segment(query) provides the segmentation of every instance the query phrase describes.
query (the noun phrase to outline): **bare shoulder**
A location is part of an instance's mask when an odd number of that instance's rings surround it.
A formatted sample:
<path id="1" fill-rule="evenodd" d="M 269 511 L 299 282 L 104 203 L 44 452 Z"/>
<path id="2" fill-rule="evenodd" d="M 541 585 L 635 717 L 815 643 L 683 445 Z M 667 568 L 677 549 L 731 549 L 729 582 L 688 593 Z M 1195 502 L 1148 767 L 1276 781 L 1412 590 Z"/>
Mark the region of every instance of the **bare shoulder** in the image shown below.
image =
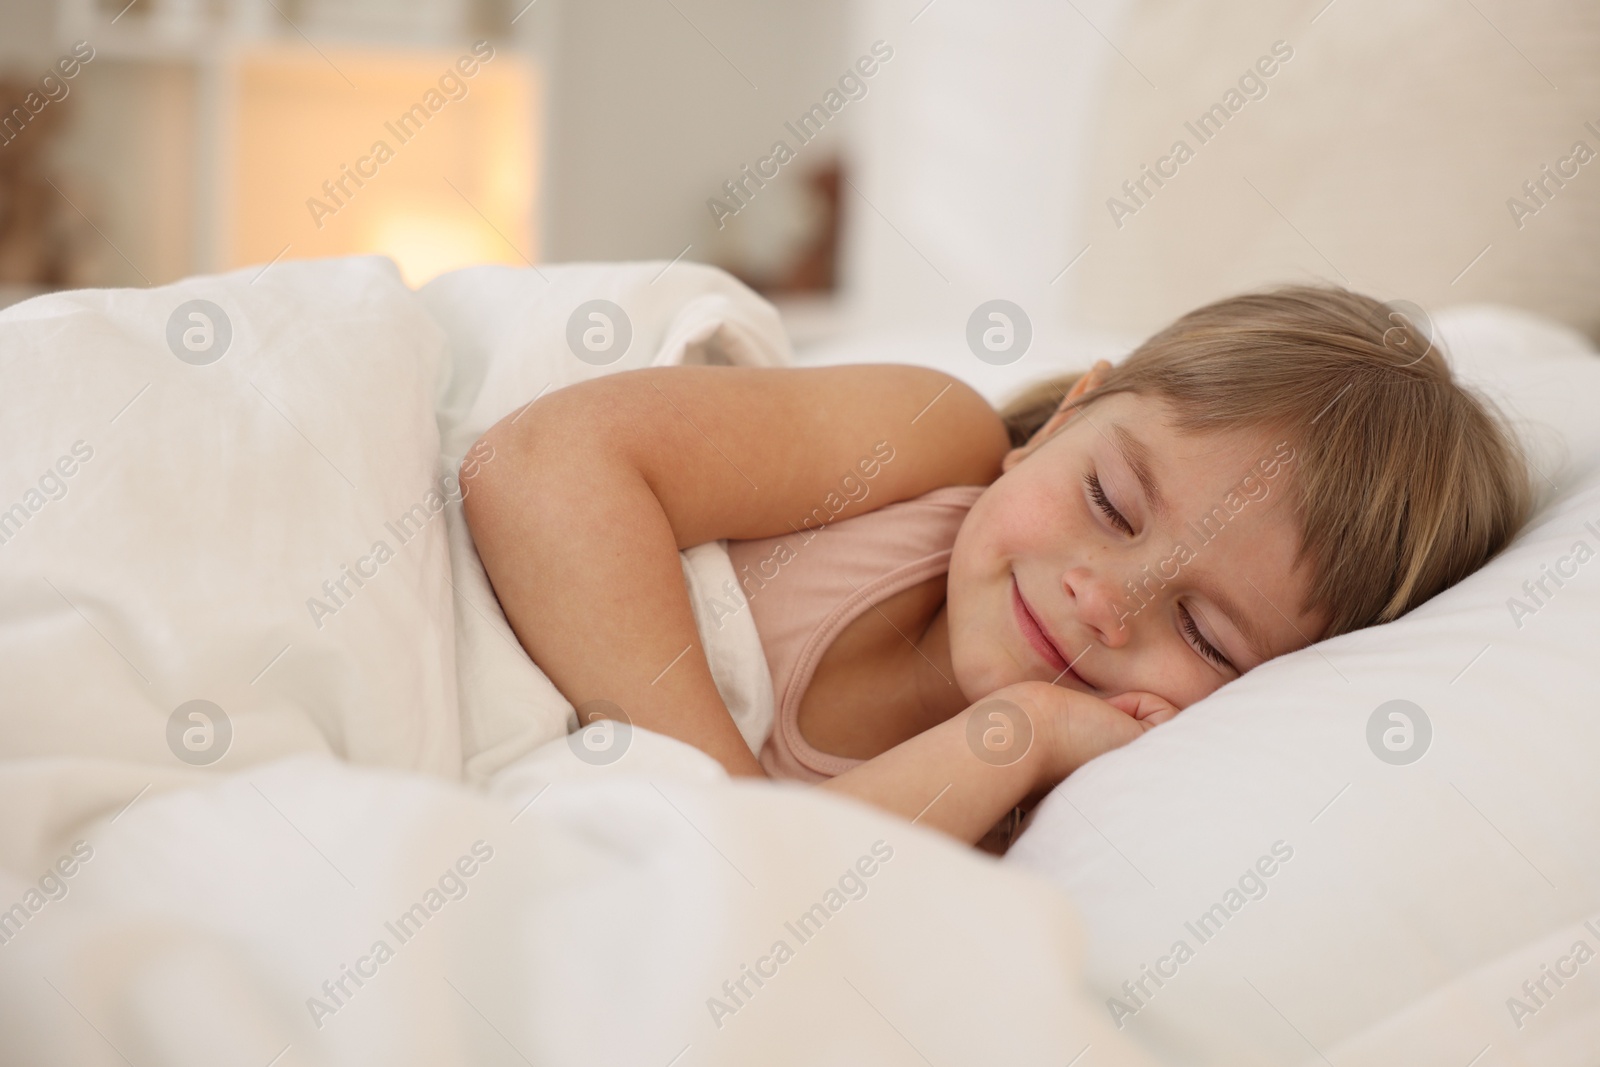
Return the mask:
<path id="1" fill-rule="evenodd" d="M 901 364 L 862 364 L 815 367 L 764 368 L 708 366 L 643 368 L 578 383 L 541 398 L 513 424 L 508 417 L 484 436 L 513 456 L 532 448 L 605 449 L 634 465 L 660 499 L 681 548 L 719 538 L 752 539 L 794 531 L 829 494 L 853 497 L 851 486 L 870 477 L 870 487 L 835 516 L 842 519 L 951 485 L 987 485 L 997 478 L 1009 440 L 1003 420 L 981 394 L 957 378 L 930 368 Z"/>

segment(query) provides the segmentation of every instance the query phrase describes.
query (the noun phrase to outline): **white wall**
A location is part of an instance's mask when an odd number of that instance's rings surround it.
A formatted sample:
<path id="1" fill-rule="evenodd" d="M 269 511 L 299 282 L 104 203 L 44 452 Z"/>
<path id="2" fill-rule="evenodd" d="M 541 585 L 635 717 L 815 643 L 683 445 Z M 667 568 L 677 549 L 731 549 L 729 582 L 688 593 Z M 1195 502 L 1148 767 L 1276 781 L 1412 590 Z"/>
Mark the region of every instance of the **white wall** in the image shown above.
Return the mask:
<path id="1" fill-rule="evenodd" d="M 817 101 L 866 45 L 844 40 L 845 0 L 815 0 L 802 4 L 756 4 L 726 0 L 542 0 L 536 9 L 558 4 L 551 26 L 549 116 L 543 256 L 549 260 L 671 258 L 693 242 L 686 259 L 703 259 L 715 223 L 704 202 L 781 137 L 794 143 L 782 124 Z M 832 148 L 839 135 L 833 125 L 803 152 L 815 158 Z M 745 210 L 757 216 L 779 198 L 760 192 Z M 785 167 L 777 181 L 795 181 L 800 175 Z"/>
<path id="2" fill-rule="evenodd" d="M 54 3 L 43 0 L 0 0 L 0 64 L 18 68 L 18 73 L 36 66 L 41 67 L 54 58 L 50 50 L 54 20 Z"/>
<path id="3" fill-rule="evenodd" d="M 1117 0 L 1020 0 L 1002 5 L 894 0 L 864 0 L 855 7 L 849 34 L 856 39 L 884 37 L 896 50 L 878 99 L 863 112 L 857 153 L 860 195 L 850 194 L 845 269 L 858 327 L 931 330 L 963 340 L 968 315 L 983 301 L 1002 298 L 1020 305 L 1034 322 L 1036 344 L 1048 344 L 1068 305 L 1061 273 L 1084 246 L 1077 215 L 1082 193 L 1081 155 L 1098 109 L 1096 103 L 1107 63 L 1121 62 L 1106 37 L 1115 39 L 1126 5 Z"/>

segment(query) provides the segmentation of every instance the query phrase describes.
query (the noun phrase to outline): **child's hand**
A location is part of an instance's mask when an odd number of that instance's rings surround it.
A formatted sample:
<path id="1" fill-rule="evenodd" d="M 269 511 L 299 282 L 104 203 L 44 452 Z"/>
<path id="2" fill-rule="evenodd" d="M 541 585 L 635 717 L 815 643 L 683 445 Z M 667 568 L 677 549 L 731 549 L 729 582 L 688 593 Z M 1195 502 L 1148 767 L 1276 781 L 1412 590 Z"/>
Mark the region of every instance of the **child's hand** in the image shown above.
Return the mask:
<path id="1" fill-rule="evenodd" d="M 1131 715 L 1149 728 L 1169 720 L 1175 716 L 1180 710 L 1162 698 L 1146 692 L 1128 692 L 1109 698 L 1108 703 Z"/>
<path id="2" fill-rule="evenodd" d="M 1146 693 L 1121 694 L 1114 703 L 1039 679 L 1003 686 L 955 716 L 822 783 L 820 787 L 843 793 L 969 843 L 978 842 L 1011 810 L 1042 798 L 1060 781 L 1090 759 L 1128 743 L 1177 712 L 1170 704 Z"/>
<path id="3" fill-rule="evenodd" d="M 1053 786 L 1073 771 L 1095 757 L 1122 746 L 1177 714 L 1178 708 L 1150 693 L 1128 692 L 1107 700 L 1037 680 L 1008 685 L 990 696 L 1021 704 L 1034 721 L 1037 740 L 1049 745 L 1045 789 Z"/>

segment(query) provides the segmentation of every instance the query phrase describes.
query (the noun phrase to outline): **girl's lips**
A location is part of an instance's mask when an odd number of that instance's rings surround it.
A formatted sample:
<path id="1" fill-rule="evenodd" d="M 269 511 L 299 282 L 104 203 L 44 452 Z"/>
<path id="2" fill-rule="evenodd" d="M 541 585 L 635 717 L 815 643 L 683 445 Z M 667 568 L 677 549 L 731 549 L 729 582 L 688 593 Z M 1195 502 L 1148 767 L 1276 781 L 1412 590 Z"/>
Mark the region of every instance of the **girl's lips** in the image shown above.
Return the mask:
<path id="1" fill-rule="evenodd" d="M 1018 583 L 1013 574 L 1013 607 L 1019 629 L 1032 647 L 1055 671 L 1070 672 L 1069 663 L 1050 640 L 1022 597 Z"/>

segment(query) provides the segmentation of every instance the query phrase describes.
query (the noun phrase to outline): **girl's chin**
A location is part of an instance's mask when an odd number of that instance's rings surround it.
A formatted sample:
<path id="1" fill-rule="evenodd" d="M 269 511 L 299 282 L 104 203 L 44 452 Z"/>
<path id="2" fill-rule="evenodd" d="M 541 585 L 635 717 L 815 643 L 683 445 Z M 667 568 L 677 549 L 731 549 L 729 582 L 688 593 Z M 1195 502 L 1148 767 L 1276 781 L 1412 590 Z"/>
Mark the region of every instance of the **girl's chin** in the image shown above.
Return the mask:
<path id="1" fill-rule="evenodd" d="M 1036 666 L 1019 664 L 998 649 L 997 658 L 983 669 L 970 674 L 959 670 L 954 680 L 970 703 L 978 701 L 1007 686 L 1037 679 Z"/>

